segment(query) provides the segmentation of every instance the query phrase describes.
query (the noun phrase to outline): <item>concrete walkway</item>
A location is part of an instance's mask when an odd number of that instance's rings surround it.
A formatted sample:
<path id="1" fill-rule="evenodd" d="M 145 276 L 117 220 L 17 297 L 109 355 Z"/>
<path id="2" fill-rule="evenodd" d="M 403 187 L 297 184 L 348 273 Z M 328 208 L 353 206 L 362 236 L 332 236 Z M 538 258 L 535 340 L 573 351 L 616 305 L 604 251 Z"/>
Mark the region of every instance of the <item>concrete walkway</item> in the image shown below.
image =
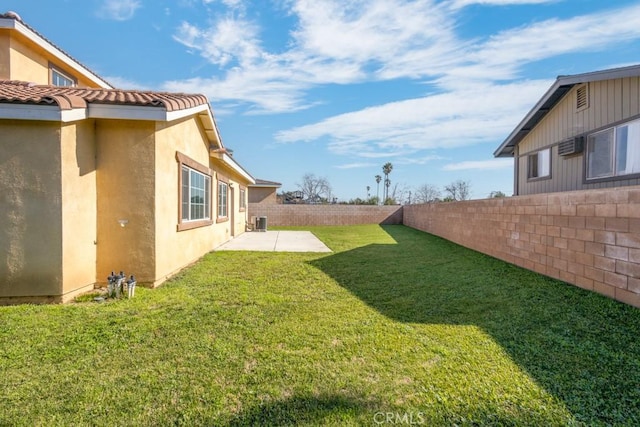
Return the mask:
<path id="1" fill-rule="evenodd" d="M 259 232 L 255 231 L 253 232 L 246 232 L 219 246 L 215 251 L 271 251 L 294 252 L 332 252 L 329 248 L 309 231 L 273 231 Z"/>

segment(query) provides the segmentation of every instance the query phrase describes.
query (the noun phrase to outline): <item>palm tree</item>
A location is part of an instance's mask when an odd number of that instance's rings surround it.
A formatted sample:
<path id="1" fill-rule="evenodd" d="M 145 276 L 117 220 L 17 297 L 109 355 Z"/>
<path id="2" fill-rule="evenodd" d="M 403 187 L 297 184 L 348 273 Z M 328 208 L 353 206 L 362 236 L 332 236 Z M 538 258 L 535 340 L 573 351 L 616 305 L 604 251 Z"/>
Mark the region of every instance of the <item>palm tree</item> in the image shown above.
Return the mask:
<path id="1" fill-rule="evenodd" d="M 379 202 L 379 185 L 382 179 L 383 178 L 379 175 L 375 175 L 375 179 L 377 184 L 377 190 L 376 197 L 378 200 L 378 204 Z"/>
<path id="2" fill-rule="evenodd" d="M 386 190 L 384 196 L 384 203 L 388 197 L 388 189 L 390 185 L 390 181 L 388 177 L 391 172 L 393 168 L 393 165 L 389 162 L 388 162 L 384 164 L 382 169 L 385 176 L 385 184 Z"/>

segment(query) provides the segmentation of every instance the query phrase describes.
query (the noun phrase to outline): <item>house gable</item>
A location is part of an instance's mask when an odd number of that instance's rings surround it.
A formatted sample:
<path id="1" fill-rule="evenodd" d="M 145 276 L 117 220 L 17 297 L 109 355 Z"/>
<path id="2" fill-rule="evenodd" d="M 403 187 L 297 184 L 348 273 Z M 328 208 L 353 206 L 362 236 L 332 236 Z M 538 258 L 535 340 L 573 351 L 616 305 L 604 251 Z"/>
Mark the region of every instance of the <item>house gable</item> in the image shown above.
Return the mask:
<path id="1" fill-rule="evenodd" d="M 24 23 L 16 13 L 8 12 L 0 15 L 0 79 L 29 81 L 40 84 L 55 84 L 52 78 L 51 70 L 56 70 L 75 82 L 75 86 L 82 87 L 111 88 L 113 87 L 102 78 L 58 47 L 36 31 Z"/>

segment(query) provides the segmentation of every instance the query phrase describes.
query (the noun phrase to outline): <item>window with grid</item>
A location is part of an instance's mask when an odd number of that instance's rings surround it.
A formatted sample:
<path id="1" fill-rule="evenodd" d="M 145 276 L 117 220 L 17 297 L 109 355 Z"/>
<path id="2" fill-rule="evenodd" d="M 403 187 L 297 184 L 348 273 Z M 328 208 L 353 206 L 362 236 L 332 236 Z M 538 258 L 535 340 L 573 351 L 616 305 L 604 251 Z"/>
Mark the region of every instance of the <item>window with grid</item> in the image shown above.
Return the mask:
<path id="1" fill-rule="evenodd" d="M 75 80 L 66 75 L 60 71 L 52 67 L 51 70 L 51 84 L 55 86 L 72 87 L 76 86 Z"/>
<path id="2" fill-rule="evenodd" d="M 218 218 L 224 218 L 228 216 L 228 184 L 222 181 L 218 181 Z"/>
<path id="3" fill-rule="evenodd" d="M 240 199 L 239 203 L 239 207 L 241 210 L 245 210 L 246 208 L 246 189 L 242 188 L 240 188 L 240 193 L 239 195 Z"/>
<path id="4" fill-rule="evenodd" d="M 181 200 L 182 222 L 189 221 L 205 220 L 210 218 L 210 177 L 187 166 L 182 165 L 181 169 L 182 177 Z"/>

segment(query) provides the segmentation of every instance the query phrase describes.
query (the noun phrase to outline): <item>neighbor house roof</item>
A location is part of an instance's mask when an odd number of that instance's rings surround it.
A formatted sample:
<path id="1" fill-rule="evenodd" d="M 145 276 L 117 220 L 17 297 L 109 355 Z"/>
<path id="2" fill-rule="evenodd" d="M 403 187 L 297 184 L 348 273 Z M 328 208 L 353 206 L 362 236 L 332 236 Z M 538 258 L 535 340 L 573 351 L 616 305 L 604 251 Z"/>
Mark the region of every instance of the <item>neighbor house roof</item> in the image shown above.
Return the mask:
<path id="1" fill-rule="evenodd" d="M 282 184 L 278 182 L 270 181 L 255 178 L 255 184 L 251 185 L 251 187 L 280 187 Z"/>
<path id="2" fill-rule="evenodd" d="M 555 82 L 544 95 L 498 148 L 494 153 L 494 157 L 512 157 L 515 148 L 526 136 L 551 110 L 575 85 L 591 82 L 622 78 L 640 76 L 640 65 L 632 66 L 572 75 L 562 76 L 558 76 Z"/>
<path id="3" fill-rule="evenodd" d="M 5 13 L 0 13 L 0 29 L 5 29 L 14 30 L 21 34 L 28 39 L 39 46 L 47 52 L 57 58 L 61 63 L 82 74 L 87 79 L 91 81 L 98 86 L 106 88 L 114 87 L 87 67 L 67 53 L 34 29 L 22 21 L 20 17 L 17 13 L 9 11 Z"/>

